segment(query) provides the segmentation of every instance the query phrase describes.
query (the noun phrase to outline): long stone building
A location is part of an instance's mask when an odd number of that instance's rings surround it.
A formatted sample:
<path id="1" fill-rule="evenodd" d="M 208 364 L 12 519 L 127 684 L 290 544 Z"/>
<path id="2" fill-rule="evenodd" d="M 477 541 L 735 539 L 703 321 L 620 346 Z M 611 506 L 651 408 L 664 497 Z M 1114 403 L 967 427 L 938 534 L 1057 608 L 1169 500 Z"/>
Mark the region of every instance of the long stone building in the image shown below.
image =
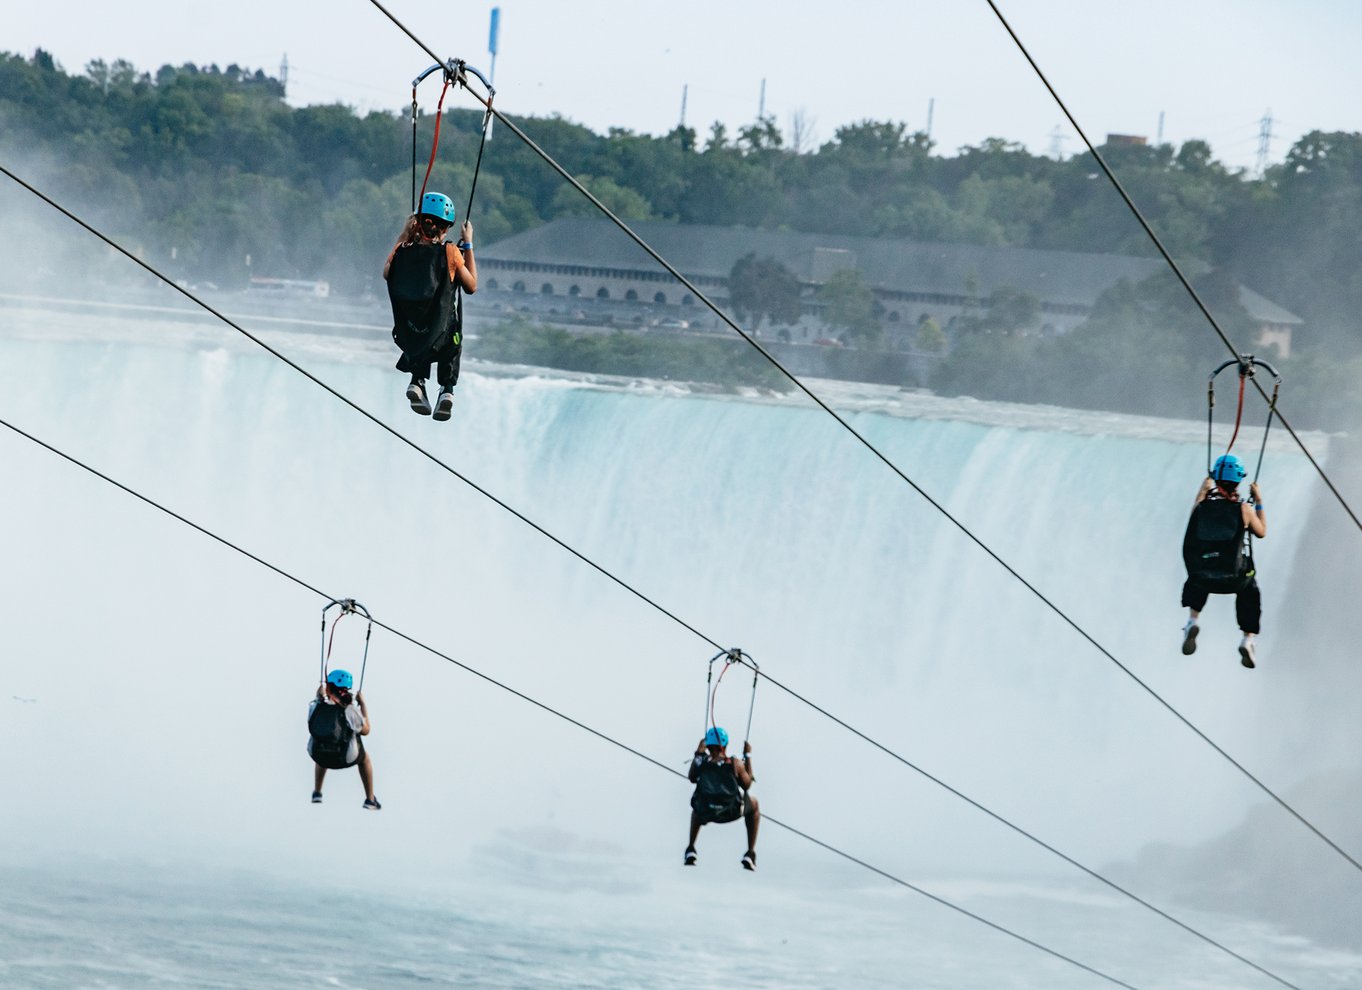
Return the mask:
<path id="1" fill-rule="evenodd" d="M 805 314 L 797 324 L 778 330 L 782 340 L 809 343 L 827 336 L 815 297 L 817 288 L 838 270 L 855 269 L 873 290 L 888 347 L 907 347 L 919 322 L 929 317 L 948 330 L 962 315 L 977 313 L 996 289 L 1014 288 L 1039 299 L 1040 315 L 1035 333 L 1066 333 L 1083 321 L 1102 292 L 1124 279 L 1137 283 L 1167 269 L 1162 260 L 1129 256 L 993 247 L 640 221 L 630 225 L 699 289 L 722 305 L 728 302 L 727 278 L 735 262 L 749 254 L 781 262 L 800 282 Z M 560 219 L 484 247 L 478 258 L 482 286 L 514 309 L 579 322 L 631 326 L 679 326 L 693 330 L 719 329 L 718 322 L 687 289 L 607 219 Z M 1241 285 L 1238 298 L 1259 330 L 1252 344 L 1260 354 L 1274 348 L 1280 358 L 1289 356 L 1293 332 L 1302 322 L 1297 316 Z"/>

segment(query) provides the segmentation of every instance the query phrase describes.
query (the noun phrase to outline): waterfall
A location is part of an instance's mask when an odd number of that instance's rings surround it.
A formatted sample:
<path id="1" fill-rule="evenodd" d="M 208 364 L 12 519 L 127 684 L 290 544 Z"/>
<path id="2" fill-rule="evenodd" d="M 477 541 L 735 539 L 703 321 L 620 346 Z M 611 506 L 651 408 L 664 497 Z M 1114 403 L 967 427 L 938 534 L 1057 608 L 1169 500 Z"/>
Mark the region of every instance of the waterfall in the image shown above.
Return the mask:
<path id="1" fill-rule="evenodd" d="M 823 412 L 793 398 L 693 394 L 669 386 L 466 369 L 450 424 L 412 416 L 383 345 L 277 333 L 270 340 L 357 403 L 719 643 L 743 647 L 772 676 L 957 788 L 1092 865 L 1133 854 L 1149 841 L 1200 841 L 1229 827 L 1263 796 Z M 198 323 L 8 308 L 0 325 L 0 415 L 332 595 L 358 597 L 379 619 L 680 770 L 701 732 L 708 645 L 228 330 Z M 229 848 L 315 850 L 302 712 L 316 681 L 320 599 L 3 430 L 3 592 L 9 608 L 6 693 L 38 700 L 12 716 L 11 758 L 36 800 L 14 813 L 33 842 L 88 841 L 93 817 L 102 842 L 172 846 L 212 836 Z M 1259 670 L 1238 667 L 1232 602 L 1213 598 L 1195 657 L 1180 656 L 1181 535 L 1206 458 L 1198 425 L 830 387 L 852 423 L 910 477 L 1131 670 L 1279 792 L 1312 772 L 1264 729 L 1277 707 L 1307 691 L 1281 629 L 1317 482 L 1301 455 L 1274 441 L 1262 476 L 1273 527 L 1257 553 L 1266 608 Z M 378 833 L 388 861 L 458 860 L 514 828 L 543 828 L 613 844 L 629 855 L 676 857 L 685 828 L 687 785 L 379 630 L 374 636 L 367 682 L 382 821 L 361 820 L 358 783 L 343 777 L 327 787 L 357 813 L 327 819 L 336 842 Z M 769 813 L 895 869 L 1049 870 L 1054 861 L 767 683 L 758 690 L 752 731 L 758 792 Z M 751 677 L 733 670 L 720 690 L 718 717 L 740 740 Z M 763 840 L 809 863 L 824 856 L 768 827 Z M 120 811 L 131 789 L 157 816 Z M 352 621 L 337 635 L 342 653 L 360 642 Z M 244 823 L 221 805 L 257 806 Z"/>

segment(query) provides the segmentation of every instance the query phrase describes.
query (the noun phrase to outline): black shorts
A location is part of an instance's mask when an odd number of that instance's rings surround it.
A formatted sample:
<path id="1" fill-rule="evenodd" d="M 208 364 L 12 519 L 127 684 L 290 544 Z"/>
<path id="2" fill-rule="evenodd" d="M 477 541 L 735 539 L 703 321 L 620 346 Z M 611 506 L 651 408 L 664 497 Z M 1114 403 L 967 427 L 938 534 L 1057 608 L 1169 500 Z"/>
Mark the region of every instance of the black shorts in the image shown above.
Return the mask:
<path id="1" fill-rule="evenodd" d="M 716 808 L 709 806 L 699 806 L 693 801 L 692 807 L 702 824 L 717 823 L 729 823 L 752 814 L 752 806 L 750 796 L 744 792 L 741 802 L 734 802 L 729 805 Z"/>

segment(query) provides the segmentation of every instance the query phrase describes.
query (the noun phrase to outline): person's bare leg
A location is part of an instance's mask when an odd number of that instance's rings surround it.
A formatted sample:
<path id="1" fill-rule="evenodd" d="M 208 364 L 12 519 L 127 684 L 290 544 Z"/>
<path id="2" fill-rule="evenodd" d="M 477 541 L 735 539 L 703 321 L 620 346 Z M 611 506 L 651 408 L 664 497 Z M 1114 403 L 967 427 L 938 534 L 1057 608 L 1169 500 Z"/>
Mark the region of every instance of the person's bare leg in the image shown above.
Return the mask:
<path id="1" fill-rule="evenodd" d="M 697 813 L 692 811 L 690 823 L 688 849 L 694 849 L 702 824 Z"/>
<path id="2" fill-rule="evenodd" d="M 314 765 L 314 792 L 320 794 L 322 790 L 323 782 L 326 772 L 326 768 L 319 765 Z"/>
<path id="3" fill-rule="evenodd" d="M 750 808 L 750 813 L 744 816 L 747 834 L 748 850 L 754 852 L 760 820 L 759 805 L 757 799 L 749 796 Z"/>
<path id="4" fill-rule="evenodd" d="M 359 773 L 365 790 L 367 800 L 374 802 L 375 798 L 373 784 L 373 773 L 371 757 L 366 751 L 363 758 L 358 764 Z"/>

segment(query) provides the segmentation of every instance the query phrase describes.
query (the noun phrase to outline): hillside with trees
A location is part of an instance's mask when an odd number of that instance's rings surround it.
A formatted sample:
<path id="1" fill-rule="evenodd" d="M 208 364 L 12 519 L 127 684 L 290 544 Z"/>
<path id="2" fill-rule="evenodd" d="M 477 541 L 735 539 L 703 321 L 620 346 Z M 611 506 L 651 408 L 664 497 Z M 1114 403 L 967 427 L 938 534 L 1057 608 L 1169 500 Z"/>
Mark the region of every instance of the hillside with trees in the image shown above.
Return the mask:
<path id="1" fill-rule="evenodd" d="M 121 60 L 70 73 L 41 50 L 30 55 L 0 54 L 0 153 L 12 168 L 176 277 L 239 288 L 253 274 L 328 280 L 342 296 L 381 293 L 376 270 L 410 205 L 412 148 L 407 107 L 361 115 L 344 106 L 291 107 L 278 80 L 239 66 L 164 66 L 149 72 Z M 900 122 L 864 121 L 839 128 L 828 142 L 807 150 L 792 150 L 770 117 L 731 132 L 717 123 L 703 136 L 685 127 L 657 137 L 616 129 L 601 135 L 561 117 L 519 119 L 527 132 L 622 217 L 973 244 L 1152 256 L 1148 240 L 1086 154 L 1056 161 L 997 137 L 946 154 Z M 1103 153 L 1174 255 L 1210 272 L 1208 286 L 1239 280 L 1306 320 L 1287 371 L 1298 384 L 1292 406 L 1312 424 L 1355 422 L 1343 385 L 1362 369 L 1362 349 L 1353 316 L 1362 306 L 1362 134 L 1311 132 L 1261 177 L 1218 163 L 1209 144 L 1104 147 Z M 975 395 L 1151 411 L 1151 401 L 1129 393 L 1133 366 L 1155 376 L 1216 360 L 1218 345 L 1174 285 L 1112 289 L 1085 326 L 1061 338 L 1044 339 L 1025 333 L 1026 299 L 992 299 L 978 320 L 947 338 L 938 325 L 918 330 L 924 344 L 944 354 L 932 387 Z M 481 244 L 592 208 L 525 145 L 503 130 L 486 149 L 473 214 Z M 481 113 L 475 108 L 448 111 L 431 187 L 448 191 L 462 207 L 477 151 Z M 874 348 L 880 329 L 852 275 L 825 287 L 825 303 L 855 347 Z M 782 292 L 762 290 L 773 277 L 754 256 L 733 304 L 754 323 L 782 320 Z M 54 239 L 29 220 L 12 219 L 11 237 Z M 434 122 L 425 108 L 418 140 L 424 158 Z M 1222 323 L 1235 324 L 1237 303 L 1222 292 Z M 0 284 L 33 283 L 34 273 L 9 270 Z"/>

